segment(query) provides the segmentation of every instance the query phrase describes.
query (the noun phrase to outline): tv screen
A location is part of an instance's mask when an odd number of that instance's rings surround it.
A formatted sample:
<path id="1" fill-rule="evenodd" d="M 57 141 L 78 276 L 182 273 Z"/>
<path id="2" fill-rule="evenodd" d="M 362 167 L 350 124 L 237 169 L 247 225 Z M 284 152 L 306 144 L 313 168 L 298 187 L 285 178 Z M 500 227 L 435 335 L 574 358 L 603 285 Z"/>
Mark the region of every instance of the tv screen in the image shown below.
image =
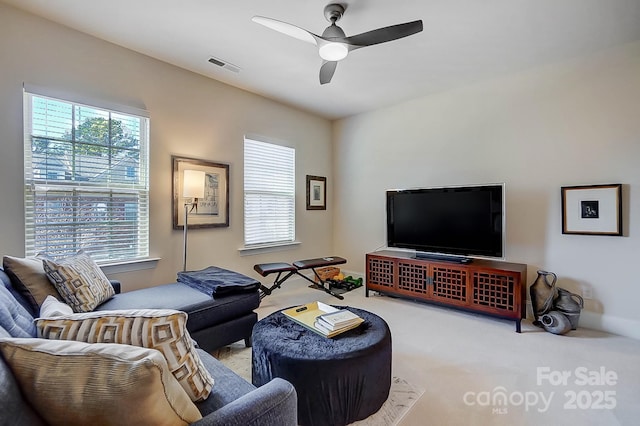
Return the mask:
<path id="1" fill-rule="evenodd" d="M 387 247 L 412 249 L 421 252 L 462 256 L 475 256 L 503 258 L 504 252 L 504 184 L 488 185 L 432 188 L 387 191 Z"/>

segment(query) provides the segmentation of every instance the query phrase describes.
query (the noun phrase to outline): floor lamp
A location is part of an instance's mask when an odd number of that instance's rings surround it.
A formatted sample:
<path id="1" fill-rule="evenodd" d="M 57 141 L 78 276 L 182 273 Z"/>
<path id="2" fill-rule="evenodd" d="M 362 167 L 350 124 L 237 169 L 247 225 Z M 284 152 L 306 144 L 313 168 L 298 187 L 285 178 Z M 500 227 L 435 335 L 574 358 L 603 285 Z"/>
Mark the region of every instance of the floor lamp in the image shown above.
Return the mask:
<path id="1" fill-rule="evenodd" d="M 184 170 L 183 179 L 183 198 L 185 198 L 184 210 L 185 210 L 184 220 L 183 243 L 183 271 L 186 271 L 187 261 L 187 240 L 189 208 L 190 206 L 192 212 L 195 208 L 197 214 L 197 198 L 204 198 L 205 171 L 189 170 Z M 192 202 L 186 202 L 186 199 L 192 199 Z"/>

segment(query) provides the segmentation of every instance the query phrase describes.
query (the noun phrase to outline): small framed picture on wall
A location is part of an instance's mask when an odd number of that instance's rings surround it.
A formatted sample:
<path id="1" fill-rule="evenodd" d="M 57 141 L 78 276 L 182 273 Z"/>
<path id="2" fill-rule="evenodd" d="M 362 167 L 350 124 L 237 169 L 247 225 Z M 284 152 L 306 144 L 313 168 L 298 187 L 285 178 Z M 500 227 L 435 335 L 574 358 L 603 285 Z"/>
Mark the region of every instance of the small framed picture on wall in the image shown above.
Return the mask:
<path id="1" fill-rule="evenodd" d="M 622 236 L 622 184 L 608 184 L 606 185 L 572 186 L 561 188 L 562 198 L 562 234 L 598 235 Z"/>
<path id="2" fill-rule="evenodd" d="M 326 177 L 306 175 L 306 210 L 326 210 Z"/>

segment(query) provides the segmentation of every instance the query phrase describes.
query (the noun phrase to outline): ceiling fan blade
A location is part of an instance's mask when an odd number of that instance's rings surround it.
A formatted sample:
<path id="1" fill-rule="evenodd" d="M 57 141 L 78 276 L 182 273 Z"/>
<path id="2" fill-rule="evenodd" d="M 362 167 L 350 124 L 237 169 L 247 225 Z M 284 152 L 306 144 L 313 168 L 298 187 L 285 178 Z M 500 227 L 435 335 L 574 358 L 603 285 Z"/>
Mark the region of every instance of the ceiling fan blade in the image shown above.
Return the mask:
<path id="1" fill-rule="evenodd" d="M 423 25 L 422 20 L 414 21 L 390 26 L 374 30 L 345 38 L 344 41 L 350 45 L 350 50 L 382 43 L 395 40 L 415 34 L 423 30 Z"/>
<path id="2" fill-rule="evenodd" d="M 309 43 L 317 45 L 318 36 L 308 31 L 294 25 L 288 23 L 265 17 L 259 16 L 255 16 L 251 19 L 254 22 L 284 34 Z"/>
<path id="3" fill-rule="evenodd" d="M 323 61 L 320 69 L 319 78 L 321 85 L 326 84 L 330 82 L 333 76 L 337 66 L 338 61 Z"/>

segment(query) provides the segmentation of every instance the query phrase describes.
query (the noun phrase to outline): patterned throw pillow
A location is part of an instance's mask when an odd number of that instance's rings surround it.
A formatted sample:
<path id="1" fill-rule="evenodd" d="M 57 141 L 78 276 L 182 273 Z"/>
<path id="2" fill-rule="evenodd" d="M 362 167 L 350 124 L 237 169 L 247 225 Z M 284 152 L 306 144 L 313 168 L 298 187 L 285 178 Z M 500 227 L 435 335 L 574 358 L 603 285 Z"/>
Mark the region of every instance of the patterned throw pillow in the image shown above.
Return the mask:
<path id="1" fill-rule="evenodd" d="M 43 258 L 43 264 L 46 275 L 65 301 L 76 312 L 92 312 L 96 307 L 110 298 L 115 294 L 112 286 L 107 278 L 98 266 L 88 254 L 81 250 L 74 256 L 55 261 L 49 258 Z"/>
<path id="2" fill-rule="evenodd" d="M 115 344 L 89 344 L 80 342 L 58 341 L 33 338 L 28 339 L 0 338 L 0 351 L 9 365 L 25 397 L 47 423 L 53 425 L 92 425 L 105 424 L 187 425 L 201 418 L 201 414 L 168 370 L 165 359 L 155 350 Z"/>
<path id="3" fill-rule="evenodd" d="M 125 310 L 103 311 L 79 314 L 66 315 L 48 318 L 39 318 L 35 319 L 38 336 L 48 339 L 71 340 L 93 343 L 120 343 L 159 350 L 164 355 L 170 370 L 193 401 L 205 400 L 211 392 L 214 381 L 202 363 L 186 328 L 187 314 L 180 311 L 165 309 L 143 309 L 141 310 Z"/>

